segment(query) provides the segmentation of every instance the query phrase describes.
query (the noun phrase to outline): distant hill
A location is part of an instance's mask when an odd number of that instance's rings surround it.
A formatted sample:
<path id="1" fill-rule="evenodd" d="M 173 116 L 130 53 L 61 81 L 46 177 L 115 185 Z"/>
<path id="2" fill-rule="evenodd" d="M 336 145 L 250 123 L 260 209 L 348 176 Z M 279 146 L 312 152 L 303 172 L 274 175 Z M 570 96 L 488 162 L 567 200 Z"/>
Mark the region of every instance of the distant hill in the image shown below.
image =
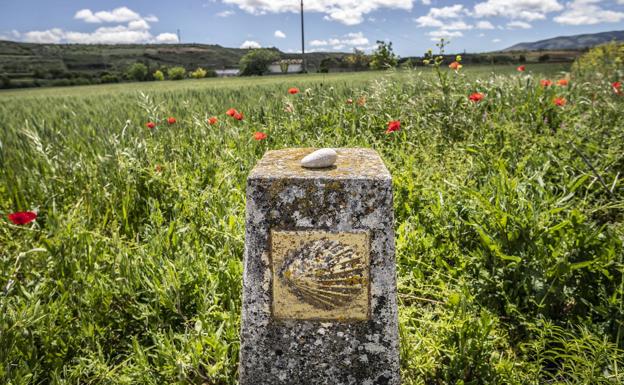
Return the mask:
<path id="1" fill-rule="evenodd" d="M 519 43 L 503 50 L 504 52 L 513 51 L 557 50 L 577 50 L 595 46 L 613 41 L 624 41 L 624 31 L 609 31 L 611 32 L 606 32 L 590 34 L 586 34 L 570 36 L 563 36 L 532 42 Z"/>
<path id="2" fill-rule="evenodd" d="M 84 44 L 41 44 L 4 41 L 0 41 L 0 75 L 12 79 L 37 78 L 81 77 L 85 78 L 98 77 L 105 73 L 121 73 L 133 63 L 141 62 L 147 65 L 152 71 L 161 67 L 183 66 L 188 70 L 193 70 L 199 67 L 212 70 L 238 67 L 239 61 L 249 50 L 223 47 L 219 45 L 193 44 L 130 44 L 108 45 Z M 316 69 L 324 58 L 338 58 L 346 55 L 341 53 L 311 53 L 306 56 L 311 69 Z M 284 59 L 296 58 L 298 55 L 284 53 L 272 47 Z"/>

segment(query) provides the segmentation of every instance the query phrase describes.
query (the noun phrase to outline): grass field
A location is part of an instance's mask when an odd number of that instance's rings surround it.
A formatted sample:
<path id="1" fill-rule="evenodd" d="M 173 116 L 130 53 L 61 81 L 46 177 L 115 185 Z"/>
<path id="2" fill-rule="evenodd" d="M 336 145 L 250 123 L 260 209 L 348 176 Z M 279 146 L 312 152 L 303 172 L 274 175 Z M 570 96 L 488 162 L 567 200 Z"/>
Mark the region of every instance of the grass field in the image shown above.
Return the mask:
<path id="1" fill-rule="evenodd" d="M 381 154 L 394 179 L 403 383 L 408 384 L 613 384 L 624 383 L 624 157 L 624 96 L 615 93 L 608 79 L 590 82 L 571 76 L 568 86 L 541 86 L 541 78 L 563 79 L 566 67 L 532 66 L 520 74 L 512 67 L 462 69 L 459 74 L 443 71 L 441 79 L 430 69 L 385 74 L 380 72 L 129 84 L 0 92 L 0 375 L 0 384 L 236 384 L 237 372 L 246 176 L 265 150 L 286 147 L 372 147 Z M 37 220 L 24 226 L 11 223 L 6 214 L 27 210 L 37 211 Z M 237 108 L 245 117 L 240 121 L 225 115 L 227 108 Z M 401 130 L 386 134 L 388 121 L 401 120 Z M 467 97 L 477 91 L 484 96 L 479 102 Z M 267 134 L 265 140 L 254 140 L 255 131 Z M 288 87 L 300 87 L 301 93 L 288 95 Z M 213 126 L 206 121 L 213 115 L 219 119 Z"/>

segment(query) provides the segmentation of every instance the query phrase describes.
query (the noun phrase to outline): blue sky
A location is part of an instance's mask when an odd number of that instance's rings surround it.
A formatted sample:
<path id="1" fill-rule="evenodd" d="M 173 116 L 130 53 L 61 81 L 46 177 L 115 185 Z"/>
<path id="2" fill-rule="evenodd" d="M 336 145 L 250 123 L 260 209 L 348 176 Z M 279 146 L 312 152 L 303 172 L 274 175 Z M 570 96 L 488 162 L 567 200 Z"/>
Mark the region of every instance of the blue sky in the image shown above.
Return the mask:
<path id="1" fill-rule="evenodd" d="M 304 0 L 306 11 L 306 50 L 349 52 L 356 48 L 371 50 L 377 40 L 393 41 L 395 52 L 402 56 L 419 55 L 433 46 L 439 37 L 451 38 L 450 52 L 480 52 L 501 49 L 519 42 L 537 40 L 556 36 L 624 29 L 624 0 L 479 0 L 475 1 L 417 0 Z M 0 39 L 37 42 L 68 43 L 177 43 L 177 29 L 181 30 L 182 42 L 213 43 L 229 47 L 276 47 L 286 52 L 300 52 L 299 0 L 153 0 L 149 1 L 55 0 L 0 0 Z"/>

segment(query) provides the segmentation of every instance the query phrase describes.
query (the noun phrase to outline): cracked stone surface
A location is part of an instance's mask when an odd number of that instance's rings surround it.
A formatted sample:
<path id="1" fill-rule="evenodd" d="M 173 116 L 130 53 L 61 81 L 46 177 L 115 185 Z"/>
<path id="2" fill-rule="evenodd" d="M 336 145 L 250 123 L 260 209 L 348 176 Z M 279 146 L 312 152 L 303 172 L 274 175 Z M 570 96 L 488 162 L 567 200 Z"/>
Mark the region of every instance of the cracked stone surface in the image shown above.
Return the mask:
<path id="1" fill-rule="evenodd" d="M 376 152 L 370 149 L 350 148 L 338 148 L 336 165 L 326 169 L 306 169 L 300 166 L 300 159 L 315 150 L 311 148 L 268 151 L 250 174 L 247 183 L 246 232 L 243 285 L 243 304 L 240 363 L 240 385 L 281 384 L 300 385 L 400 385 L 399 368 L 399 350 L 391 176 Z M 273 279 L 271 231 L 344 234 L 366 232 L 368 243 L 369 310 L 366 319 L 355 320 L 338 316 L 333 319 L 279 319 L 273 316 Z"/>

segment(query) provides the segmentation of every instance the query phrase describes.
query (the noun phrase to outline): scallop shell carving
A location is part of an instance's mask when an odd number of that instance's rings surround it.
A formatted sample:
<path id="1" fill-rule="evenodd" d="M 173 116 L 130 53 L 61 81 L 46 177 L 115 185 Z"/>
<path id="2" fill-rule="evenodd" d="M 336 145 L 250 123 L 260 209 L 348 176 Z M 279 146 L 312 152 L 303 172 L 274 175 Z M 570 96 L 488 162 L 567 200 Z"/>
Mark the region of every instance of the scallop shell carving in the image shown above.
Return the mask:
<path id="1" fill-rule="evenodd" d="M 338 242 L 325 239 L 321 239 L 306 243 L 300 248 L 288 255 L 279 271 L 279 276 L 294 295 L 305 302 L 315 307 L 330 310 L 347 305 L 367 287 L 366 266 L 364 258 L 351 247 Z"/>

